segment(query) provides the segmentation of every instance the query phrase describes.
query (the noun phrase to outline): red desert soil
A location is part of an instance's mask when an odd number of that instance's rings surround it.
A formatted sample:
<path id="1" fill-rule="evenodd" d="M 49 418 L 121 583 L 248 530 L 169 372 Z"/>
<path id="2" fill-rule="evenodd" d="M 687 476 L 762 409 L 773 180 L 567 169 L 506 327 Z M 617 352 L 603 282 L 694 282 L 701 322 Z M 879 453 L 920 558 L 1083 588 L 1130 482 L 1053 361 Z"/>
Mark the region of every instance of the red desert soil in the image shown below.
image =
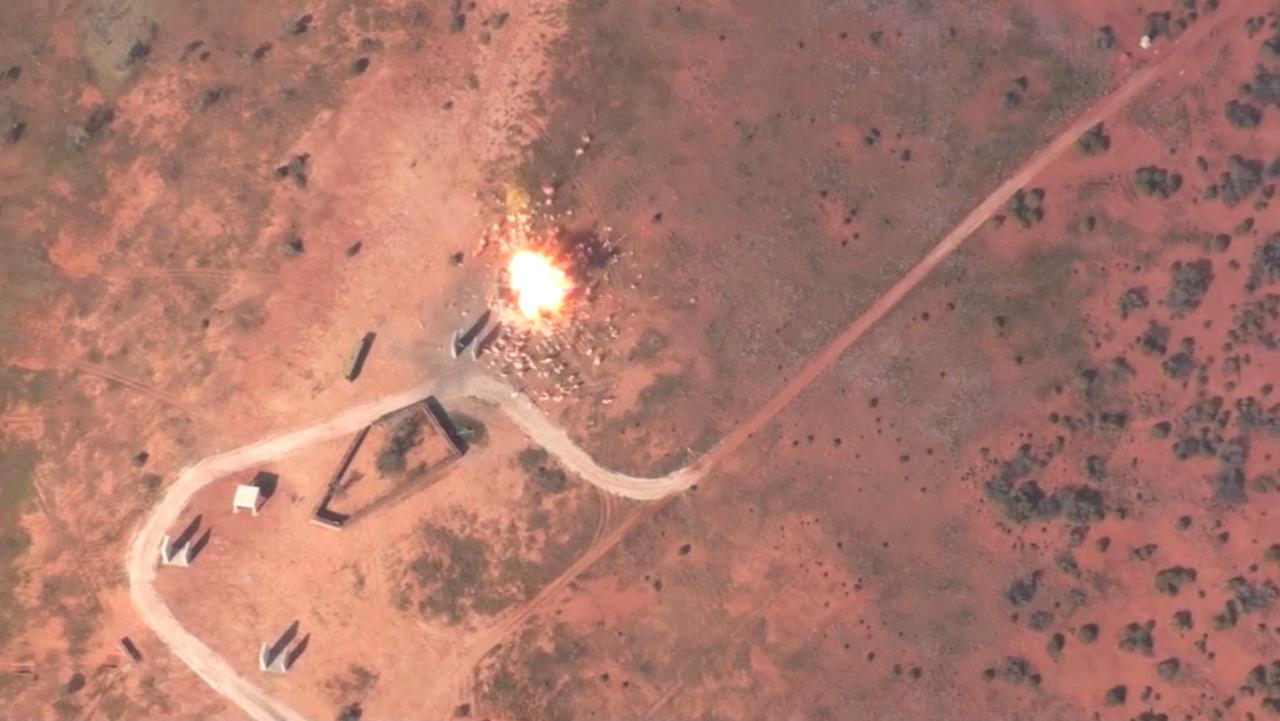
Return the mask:
<path id="1" fill-rule="evenodd" d="M 567 475 L 528 444 L 516 428 L 499 416 L 486 423 L 486 440 L 472 448 L 465 458 L 396 503 L 381 507 L 338 532 L 310 524 L 309 517 L 349 439 L 316 446 L 257 470 L 279 474 L 279 487 L 257 516 L 231 514 L 230 499 L 235 483 L 248 481 L 257 471 L 223 479 L 199 492 L 173 532 L 174 537 L 196 517 L 213 535 L 190 569 L 165 569 L 156 584 L 183 624 L 249 678 L 262 678 L 256 667 L 259 643 L 273 641 L 295 620 L 309 643 L 291 673 L 282 679 L 264 679 L 261 686 L 310 718 L 329 716 L 335 707 L 361 701 L 367 713 L 380 718 L 416 717 L 432 698 L 440 672 L 460 662 L 477 639 L 484 638 L 584 551 L 608 526 L 620 502 Z M 362 482 L 386 484 L 409 481 L 374 477 Z M 349 688 L 352 676 L 363 678 L 367 688 Z"/>
<path id="2" fill-rule="evenodd" d="M 729 4 L 308 2 L 258 3 L 81 0 L 0 9 L 0 457 L 0 718 L 240 718 L 164 649 L 131 606 L 121 562 L 131 534 L 179 470 L 200 458 L 312 422 L 446 373 L 448 333 L 491 301 L 516 210 L 568 260 L 580 289 L 553 336 L 491 354 L 485 365 L 529 393 L 603 464 L 636 474 L 664 473 L 702 456 L 710 475 L 684 494 L 644 505 L 612 499 L 567 473 L 493 409 L 465 403 L 449 409 L 484 427 L 476 449 L 410 494 L 338 533 L 306 520 L 349 439 L 334 440 L 216 482 L 195 495 L 181 522 L 198 516 L 211 538 L 190 569 L 161 568 L 157 587 L 184 625 L 254 684 L 311 718 L 939 718 L 1253 719 L 1280 712 L 1279 541 L 1269 517 L 1280 489 L 1275 354 L 1280 346 L 1280 230 L 1269 207 L 1280 172 L 1280 27 L 1266 3 L 1185 1 L 1160 4 L 1000 0 L 979 8 L 923 2 L 801 7 L 760 0 Z M 259 673 L 256 648 L 296 620 L 308 645 L 287 677 Z M 230 492 L 262 470 L 280 477 L 260 516 L 231 515 Z M 377 332 L 365 372 L 352 384 L 341 373 L 356 341 Z M 404 481 L 373 476 L 347 502 Z M 127 634 L 144 654 L 135 666 L 118 646 Z"/>

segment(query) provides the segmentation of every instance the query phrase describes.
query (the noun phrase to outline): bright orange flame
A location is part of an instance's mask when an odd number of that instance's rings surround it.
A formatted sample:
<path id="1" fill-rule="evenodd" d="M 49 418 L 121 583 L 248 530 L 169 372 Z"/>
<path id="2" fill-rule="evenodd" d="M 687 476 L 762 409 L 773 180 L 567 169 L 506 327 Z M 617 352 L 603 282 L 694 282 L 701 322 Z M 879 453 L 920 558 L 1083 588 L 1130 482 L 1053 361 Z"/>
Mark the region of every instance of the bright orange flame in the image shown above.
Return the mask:
<path id="1" fill-rule="evenodd" d="M 573 285 L 566 273 L 556 265 L 549 256 L 530 250 L 520 250 L 513 255 L 508 266 L 511 287 L 516 294 L 517 306 L 525 318 L 534 319 L 553 314 L 560 309 Z"/>

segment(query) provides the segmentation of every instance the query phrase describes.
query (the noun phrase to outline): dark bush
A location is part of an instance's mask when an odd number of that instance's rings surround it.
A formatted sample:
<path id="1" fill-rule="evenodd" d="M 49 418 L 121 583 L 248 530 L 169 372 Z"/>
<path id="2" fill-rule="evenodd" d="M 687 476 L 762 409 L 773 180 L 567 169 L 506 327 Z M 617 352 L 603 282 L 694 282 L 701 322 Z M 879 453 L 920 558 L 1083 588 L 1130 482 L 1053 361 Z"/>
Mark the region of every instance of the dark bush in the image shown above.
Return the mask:
<path id="1" fill-rule="evenodd" d="M 1147 308 L 1149 304 L 1149 295 L 1148 288 L 1144 286 L 1140 286 L 1127 289 L 1120 297 L 1118 303 L 1119 311 L 1122 317 L 1125 318 L 1138 311 Z"/>
<path id="2" fill-rule="evenodd" d="M 1155 321 L 1150 321 L 1147 328 L 1139 339 L 1139 345 L 1142 351 L 1149 355 L 1166 355 L 1170 334 L 1170 328 Z"/>
<path id="3" fill-rule="evenodd" d="M 1192 613 L 1190 610 L 1179 610 L 1172 615 L 1171 620 L 1171 627 L 1178 632 L 1185 632 L 1193 629 L 1194 625 Z"/>
<path id="4" fill-rule="evenodd" d="M 386 443 L 377 456 L 376 465 L 379 474 L 384 476 L 405 471 L 406 466 L 406 456 L 413 449 L 420 445 L 423 439 L 422 419 L 418 413 L 408 413 L 397 421 L 387 439 Z"/>
<path id="5" fill-rule="evenodd" d="M 1255 249 L 1250 268 L 1250 281 L 1255 284 L 1272 284 L 1280 282 L 1280 233 L 1275 233 L 1270 236 Z"/>
<path id="6" fill-rule="evenodd" d="M 1037 570 L 1030 574 L 1016 579 L 1005 589 L 1004 596 L 1015 607 L 1030 603 L 1035 597 L 1038 591 L 1042 575 L 1041 571 Z"/>
<path id="7" fill-rule="evenodd" d="M 1063 516 L 1072 523 L 1083 524 L 1105 519 L 1104 499 L 1102 493 L 1088 486 L 1076 486 L 1063 489 L 1055 493 L 1055 499 L 1060 506 Z"/>
<path id="8" fill-rule="evenodd" d="M 1160 571 L 1156 574 L 1154 584 L 1157 591 L 1166 596 L 1175 597 L 1179 594 L 1182 588 L 1195 582 L 1197 577 L 1197 572 L 1192 568 L 1180 566 L 1175 566 Z"/>
<path id="9" fill-rule="evenodd" d="M 1171 172 L 1164 168 L 1153 166 L 1143 166 L 1134 171 L 1134 188 L 1141 194 L 1147 197 L 1155 197 L 1161 199 L 1168 199 L 1179 190 L 1182 184 L 1182 176 L 1175 172 Z"/>
<path id="10" fill-rule="evenodd" d="M 1154 641 L 1152 633 L 1154 622 L 1149 621 L 1143 625 L 1133 621 L 1126 625 L 1121 634 L 1118 644 L 1118 648 L 1123 651 L 1151 656 L 1154 649 Z"/>
<path id="11" fill-rule="evenodd" d="M 568 489 L 568 476 L 550 458 L 545 450 L 531 447 L 523 450 L 518 454 L 518 462 L 534 485 L 543 492 L 550 494 L 558 494 Z"/>
<path id="12" fill-rule="evenodd" d="M 1257 127 L 1262 121 L 1262 110 L 1258 106 L 1238 100 L 1230 100 L 1224 107 L 1224 114 L 1229 123 L 1234 127 L 1241 129 L 1251 129 Z"/>
<path id="13" fill-rule="evenodd" d="M 1125 704 L 1127 697 L 1127 687 L 1123 685 L 1116 685 L 1109 689 L 1104 696 L 1104 703 L 1109 706 L 1116 706 Z"/>
<path id="14" fill-rule="evenodd" d="M 1023 228 L 1029 228 L 1043 220 L 1045 213 L 1043 202 L 1046 194 L 1042 188 L 1035 188 L 1029 191 L 1020 190 L 1009 200 L 1007 207 L 1009 214 L 1016 219 Z"/>
<path id="15" fill-rule="evenodd" d="M 1100 154 L 1110 149 L 1111 140 L 1104 123 L 1100 122 L 1081 135 L 1077 142 L 1077 148 L 1084 156 L 1092 156 Z"/>
<path id="16" fill-rule="evenodd" d="M 1196 366 L 1194 359 L 1189 353 L 1183 352 L 1179 352 L 1166 359 L 1162 364 L 1162 369 L 1165 375 L 1172 379 L 1181 380 L 1189 377 Z"/>
<path id="17" fill-rule="evenodd" d="M 1182 316 L 1199 307 L 1214 278 L 1212 260 L 1205 258 L 1201 258 L 1194 261 L 1176 261 L 1171 267 L 1171 282 L 1166 301 L 1175 316 Z"/>
<path id="18" fill-rule="evenodd" d="M 1083 644 L 1092 644 L 1097 638 L 1099 634 L 1099 628 L 1097 624 L 1093 623 L 1086 623 L 1077 630 L 1077 639 Z"/>

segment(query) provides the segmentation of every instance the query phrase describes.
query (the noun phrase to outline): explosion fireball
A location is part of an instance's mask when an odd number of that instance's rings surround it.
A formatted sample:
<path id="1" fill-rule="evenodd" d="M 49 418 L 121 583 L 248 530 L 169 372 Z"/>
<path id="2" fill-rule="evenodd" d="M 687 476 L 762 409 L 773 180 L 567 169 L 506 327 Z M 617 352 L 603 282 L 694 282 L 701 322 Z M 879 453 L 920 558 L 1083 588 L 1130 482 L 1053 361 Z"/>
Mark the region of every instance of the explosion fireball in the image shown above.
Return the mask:
<path id="1" fill-rule="evenodd" d="M 573 286 L 571 279 L 548 255 L 527 249 L 515 251 L 508 265 L 511 287 L 516 296 L 516 304 L 522 314 L 530 320 L 536 320 L 544 316 L 552 315 L 559 311 Z"/>

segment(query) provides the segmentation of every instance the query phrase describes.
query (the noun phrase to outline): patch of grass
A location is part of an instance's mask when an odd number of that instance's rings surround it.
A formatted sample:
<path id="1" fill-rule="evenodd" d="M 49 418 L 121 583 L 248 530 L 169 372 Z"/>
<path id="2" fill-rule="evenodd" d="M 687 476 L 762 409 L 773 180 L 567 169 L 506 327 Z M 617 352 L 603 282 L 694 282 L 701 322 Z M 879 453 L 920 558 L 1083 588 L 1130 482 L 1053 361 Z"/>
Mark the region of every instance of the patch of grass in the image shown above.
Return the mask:
<path id="1" fill-rule="evenodd" d="M 489 546 L 482 538 L 461 534 L 441 526 L 426 524 L 423 529 L 423 534 L 430 550 L 413 561 L 411 569 L 426 592 L 425 598 L 419 603 L 419 609 L 424 615 L 437 616 L 451 624 L 461 623 L 473 607 L 491 605 L 494 599 L 489 597 L 498 591 L 487 581 L 490 569 Z"/>
<path id="2" fill-rule="evenodd" d="M 0 288 L 4 288 L 4 293 L 0 293 L 0 328 L 16 329 L 18 316 L 23 309 L 38 306 L 45 307 L 67 287 L 67 281 L 57 270 L 42 243 L 30 238 L 6 244 L 4 262 L 0 264 Z M 19 348 L 24 334 L 15 332 L 0 333 L 0 351 L 11 351 Z"/>
<path id="3" fill-rule="evenodd" d="M 383 448 L 378 453 L 376 464 L 379 475 L 384 476 L 401 473 L 406 470 L 406 457 L 409 452 L 421 444 L 423 440 L 422 419 L 418 413 L 412 413 L 404 416 L 396 421 Z"/>
<path id="4" fill-rule="evenodd" d="M 15 634 L 21 619 L 21 607 L 14 596 L 19 579 L 14 566 L 16 559 L 25 552 L 30 543 L 30 538 L 18 525 L 20 517 L 32 492 L 34 474 L 38 460 L 38 453 L 33 445 L 22 443 L 7 443 L 0 446 L 0 458 L 5 459 L 0 465 L 0 646 Z"/>
<path id="5" fill-rule="evenodd" d="M 527 479 L 541 492 L 553 495 L 564 492 L 569 486 L 567 474 L 555 464 L 544 449 L 531 447 L 523 450 L 519 453 L 517 458 L 521 468 L 525 471 Z"/>
<path id="6" fill-rule="evenodd" d="M 655 329 L 649 328 L 644 331 L 629 352 L 627 358 L 629 362 L 647 361 L 659 354 L 668 347 L 668 341 L 665 335 Z"/>
<path id="7" fill-rule="evenodd" d="M 450 412 L 450 418 L 459 436 L 470 446 L 484 446 L 488 439 L 486 426 L 480 420 L 459 412 Z"/>
<path id="8" fill-rule="evenodd" d="M 1110 148 L 1111 140 L 1104 124 L 1100 122 L 1085 133 L 1077 140 L 1077 147 L 1080 153 L 1086 156 L 1093 156 L 1106 152 Z"/>

